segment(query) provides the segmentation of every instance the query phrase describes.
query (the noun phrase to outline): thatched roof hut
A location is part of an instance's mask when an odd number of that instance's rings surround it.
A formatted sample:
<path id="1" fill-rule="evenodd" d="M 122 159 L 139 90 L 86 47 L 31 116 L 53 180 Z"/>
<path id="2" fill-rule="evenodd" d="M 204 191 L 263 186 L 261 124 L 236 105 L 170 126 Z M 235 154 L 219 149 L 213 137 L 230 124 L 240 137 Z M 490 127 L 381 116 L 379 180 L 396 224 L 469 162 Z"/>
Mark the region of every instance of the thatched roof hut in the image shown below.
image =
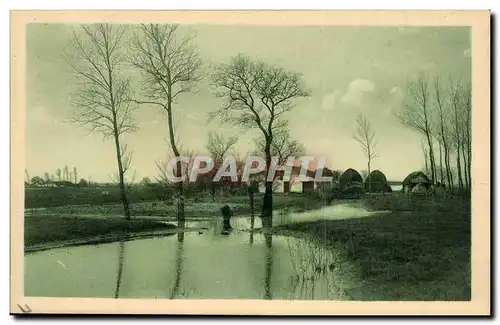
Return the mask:
<path id="1" fill-rule="evenodd" d="M 411 190 L 411 194 L 424 195 L 426 194 L 428 190 L 427 186 L 422 183 L 418 183 L 417 185 L 413 186 L 413 188 Z"/>
<path id="2" fill-rule="evenodd" d="M 388 192 L 388 188 L 391 188 L 388 185 L 386 176 L 379 170 L 374 170 L 367 176 L 364 186 L 365 184 L 365 190 L 368 192 L 376 192 L 380 193 L 384 192 Z"/>
<path id="3" fill-rule="evenodd" d="M 421 183 L 424 187 L 428 188 L 432 185 L 432 181 L 430 179 L 427 175 L 420 171 L 416 171 L 411 173 L 403 180 L 403 191 L 406 193 L 410 193 L 415 186 Z"/>
<path id="4" fill-rule="evenodd" d="M 339 181 L 339 188 L 343 188 L 354 185 L 359 184 L 362 186 L 363 182 L 363 180 L 360 174 L 355 170 L 351 168 L 349 168 L 340 176 Z"/>

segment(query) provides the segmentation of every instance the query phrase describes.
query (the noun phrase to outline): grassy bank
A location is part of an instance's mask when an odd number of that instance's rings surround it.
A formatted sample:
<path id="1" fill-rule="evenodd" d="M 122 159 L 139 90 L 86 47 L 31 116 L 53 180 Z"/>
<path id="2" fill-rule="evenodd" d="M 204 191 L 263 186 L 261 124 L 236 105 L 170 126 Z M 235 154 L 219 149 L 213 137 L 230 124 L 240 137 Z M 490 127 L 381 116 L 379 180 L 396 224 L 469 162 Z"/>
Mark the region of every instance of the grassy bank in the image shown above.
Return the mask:
<path id="1" fill-rule="evenodd" d="M 206 218 L 221 216 L 220 210 L 223 205 L 228 204 L 231 208 L 234 215 L 246 215 L 250 214 L 250 206 L 248 196 L 217 196 L 213 198 L 207 195 L 203 197 L 187 198 L 185 205 L 185 216 L 191 218 L 195 218 L 199 217 Z M 112 204 L 80 205 L 52 206 L 48 206 L 41 210 L 26 208 L 27 214 L 42 216 L 49 215 L 72 215 L 79 216 L 83 215 L 108 216 L 118 216 L 123 215 L 123 206 L 119 203 Z M 154 216 L 176 218 L 177 206 L 173 202 L 159 201 L 155 201 L 131 203 L 130 208 L 132 216 Z M 288 209 L 298 211 L 303 211 L 315 209 L 322 206 L 323 202 L 306 196 L 298 195 L 285 195 L 276 193 L 273 198 L 273 206 L 275 210 Z M 256 194 L 254 200 L 254 210 L 257 215 L 262 210 L 263 194 Z"/>
<path id="2" fill-rule="evenodd" d="M 59 216 L 45 216 L 41 217 L 25 217 L 24 237 L 25 241 L 25 251 L 37 250 L 42 249 L 47 247 L 62 246 L 66 244 L 73 244 L 87 242 L 95 243 L 119 240 L 131 235 L 148 232 L 164 231 L 170 229 L 174 229 L 175 225 L 157 222 L 152 220 L 135 220 L 130 223 L 123 218 L 105 218 L 99 219 L 91 218 Z"/>
<path id="3" fill-rule="evenodd" d="M 470 203 L 462 199 L 438 199 L 394 194 L 396 195 L 368 196 L 356 203 L 375 210 L 390 210 L 390 213 L 362 219 L 336 220 L 298 223 L 276 228 L 276 233 L 286 233 L 298 236 L 309 235 L 329 246 L 335 246 L 345 251 L 348 258 L 358 269 L 360 282 L 349 294 L 353 300 L 470 300 Z"/>

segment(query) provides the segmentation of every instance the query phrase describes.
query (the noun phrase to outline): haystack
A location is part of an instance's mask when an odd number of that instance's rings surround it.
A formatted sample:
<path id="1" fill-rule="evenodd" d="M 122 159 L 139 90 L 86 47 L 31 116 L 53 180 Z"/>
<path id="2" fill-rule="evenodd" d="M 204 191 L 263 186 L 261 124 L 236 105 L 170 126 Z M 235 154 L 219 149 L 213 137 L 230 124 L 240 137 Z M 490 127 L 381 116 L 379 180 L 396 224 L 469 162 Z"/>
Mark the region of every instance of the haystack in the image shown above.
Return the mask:
<path id="1" fill-rule="evenodd" d="M 432 183 L 430 179 L 427 175 L 420 171 L 416 171 L 411 173 L 404 179 L 402 184 L 404 193 L 411 193 L 414 187 L 418 185 L 419 184 L 423 184 L 421 185 L 425 186 L 426 190 L 432 185 Z"/>
<path id="2" fill-rule="evenodd" d="M 388 185 L 386 176 L 380 171 L 378 170 L 374 170 L 368 175 L 364 185 L 367 192 L 371 192 L 378 193 L 388 192 L 388 188 L 391 188 Z"/>
<path id="3" fill-rule="evenodd" d="M 340 176 L 339 181 L 339 186 L 341 189 L 345 188 L 349 186 L 358 185 L 363 185 L 363 180 L 361 176 L 356 170 L 349 168 Z"/>
<path id="4" fill-rule="evenodd" d="M 419 195 L 423 195 L 427 194 L 428 188 L 424 183 L 419 183 L 412 188 L 411 193 L 412 194 Z"/>

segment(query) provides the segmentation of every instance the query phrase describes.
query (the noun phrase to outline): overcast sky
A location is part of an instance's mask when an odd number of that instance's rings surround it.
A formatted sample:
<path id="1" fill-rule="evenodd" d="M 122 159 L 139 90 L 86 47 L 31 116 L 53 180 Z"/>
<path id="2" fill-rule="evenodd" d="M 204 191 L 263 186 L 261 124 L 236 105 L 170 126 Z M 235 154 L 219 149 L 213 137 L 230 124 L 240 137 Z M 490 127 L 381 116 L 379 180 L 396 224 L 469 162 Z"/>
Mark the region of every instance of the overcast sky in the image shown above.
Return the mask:
<path id="1" fill-rule="evenodd" d="M 421 137 L 398 122 L 391 111 L 400 108 L 407 80 L 424 70 L 470 79 L 471 60 L 469 27 L 423 28 L 379 27 L 254 27 L 191 25 L 190 30 L 197 35 L 194 42 L 207 66 L 214 63 L 226 62 L 233 56 L 242 53 L 302 74 L 311 96 L 296 102 L 296 106 L 285 116 L 289 121 L 292 136 L 304 144 L 309 155 L 326 156 L 328 167 L 332 169 L 366 169 L 366 160 L 361 149 L 352 137 L 357 113 L 365 112 L 369 118 L 377 136 L 379 157 L 372 162 L 372 169 L 381 169 L 390 180 L 402 180 L 408 173 L 422 168 Z M 70 73 L 62 58 L 71 31 L 75 26 L 51 24 L 30 24 L 27 30 L 27 95 L 26 166 L 31 176 L 54 173 L 57 168 L 76 166 L 80 177 L 109 182 L 109 176 L 116 171 L 115 153 L 112 140 L 103 141 L 101 134 L 88 134 L 84 128 L 64 123 L 63 116 L 69 112 Z M 207 123 L 207 113 L 220 107 L 220 100 L 214 98 L 207 79 L 200 83 L 198 94 L 181 96 L 175 108 L 174 117 L 181 146 L 200 153 L 204 152 L 207 131 L 218 130 L 227 135 L 235 134 L 239 136 L 238 151 L 242 154 L 253 148 L 253 141 L 258 131 L 244 132 L 230 125 L 220 125 L 218 119 Z M 124 139 L 134 151 L 132 167 L 136 172 L 136 181 L 145 176 L 153 178 L 157 173 L 154 160 L 166 157 L 169 150 L 167 142 L 168 130 L 165 117 L 157 107 L 142 106 L 137 115 L 140 129 Z"/>

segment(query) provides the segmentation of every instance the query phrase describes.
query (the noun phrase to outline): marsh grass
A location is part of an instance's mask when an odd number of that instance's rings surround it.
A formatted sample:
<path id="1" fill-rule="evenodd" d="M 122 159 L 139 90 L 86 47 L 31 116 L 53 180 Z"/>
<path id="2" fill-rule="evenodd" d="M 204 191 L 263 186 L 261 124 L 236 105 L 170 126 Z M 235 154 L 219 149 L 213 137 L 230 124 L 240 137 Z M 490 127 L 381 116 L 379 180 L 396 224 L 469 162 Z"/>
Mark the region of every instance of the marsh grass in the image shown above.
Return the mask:
<path id="1" fill-rule="evenodd" d="M 294 273 L 289 279 L 289 283 L 288 290 L 289 294 L 287 298 L 292 299 L 313 300 L 317 298 L 333 300 L 345 300 L 349 295 L 349 291 L 350 285 L 355 282 L 356 274 L 356 270 L 349 263 L 343 251 L 334 247 L 328 247 L 316 241 L 312 238 L 304 239 L 306 238 L 294 239 L 287 240 L 287 244 L 289 261 Z"/>
<path id="2" fill-rule="evenodd" d="M 298 223 L 281 226 L 275 229 L 276 233 L 285 232 L 299 237 L 309 236 L 325 242 L 326 246 L 336 247 L 344 252 L 346 259 L 355 266 L 359 284 L 349 290 L 350 298 L 356 300 L 470 300 L 470 201 L 459 198 L 440 200 L 433 198 L 412 198 L 396 195 L 390 196 L 373 197 L 357 203 L 375 209 L 391 210 L 391 213 L 357 219 L 331 220 Z M 312 257 L 310 261 L 318 261 L 322 257 Z M 297 266 L 297 270 L 302 270 L 302 266 Z M 303 260 L 299 255 L 298 260 Z"/>

